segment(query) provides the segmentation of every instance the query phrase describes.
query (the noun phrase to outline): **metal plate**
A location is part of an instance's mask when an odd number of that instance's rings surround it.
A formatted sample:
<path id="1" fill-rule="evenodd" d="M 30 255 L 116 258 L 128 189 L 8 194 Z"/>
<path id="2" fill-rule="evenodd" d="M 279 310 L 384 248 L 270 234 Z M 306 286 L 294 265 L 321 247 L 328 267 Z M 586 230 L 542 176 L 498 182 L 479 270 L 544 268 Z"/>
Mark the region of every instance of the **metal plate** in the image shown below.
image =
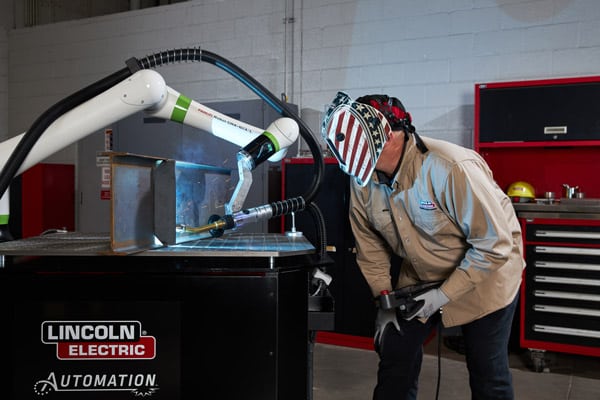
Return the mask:
<path id="1" fill-rule="evenodd" d="M 242 233 L 232 233 L 219 238 L 211 238 L 183 243 L 135 253 L 136 256 L 176 256 L 199 257 L 277 257 L 310 254 L 315 252 L 314 246 L 304 237 L 291 237 L 280 234 Z M 29 256 L 43 256 L 47 255 L 78 256 L 115 255 L 111 250 L 109 234 L 55 233 L 46 235 L 8 242 L 0 243 L 0 255 Z"/>
<path id="2" fill-rule="evenodd" d="M 316 248 L 304 237 L 292 237 L 280 234 L 244 233 L 239 234 L 231 234 L 218 238 L 212 238 L 193 241 L 153 250 L 149 250 L 138 255 L 153 255 L 162 256 L 166 255 L 187 256 L 201 256 L 210 257 L 214 256 L 225 257 L 249 257 L 288 256 L 314 253 Z"/>
<path id="3" fill-rule="evenodd" d="M 122 156 L 112 155 L 111 160 L 111 246 L 114 252 L 127 253 L 136 252 L 156 246 L 154 231 L 154 209 L 155 209 L 152 178 L 154 169 L 158 161 L 154 159 L 130 156 Z"/>
<path id="4" fill-rule="evenodd" d="M 102 234 L 70 233 L 53 233 L 40 236 L 0 243 L 0 254 L 5 255 L 27 256 L 60 255 L 70 256 L 93 255 L 102 255 L 112 253 L 110 243 L 110 237 L 109 233 Z"/>

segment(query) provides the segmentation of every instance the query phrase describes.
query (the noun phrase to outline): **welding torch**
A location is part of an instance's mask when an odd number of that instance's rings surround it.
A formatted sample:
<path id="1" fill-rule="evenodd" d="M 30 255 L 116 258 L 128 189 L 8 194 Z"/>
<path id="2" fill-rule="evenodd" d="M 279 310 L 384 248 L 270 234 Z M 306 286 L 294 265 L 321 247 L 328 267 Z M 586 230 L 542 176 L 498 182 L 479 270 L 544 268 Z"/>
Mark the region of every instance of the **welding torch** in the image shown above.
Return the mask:
<path id="1" fill-rule="evenodd" d="M 218 237 L 222 236 L 225 230 L 238 228 L 249 222 L 257 222 L 261 220 L 280 216 L 295 212 L 304 210 L 305 204 L 303 197 L 297 197 L 251 208 L 245 209 L 231 214 L 227 214 L 222 216 L 214 215 L 209 218 L 208 224 L 198 227 L 185 227 L 185 231 L 196 233 L 201 233 L 208 232 L 214 237 Z"/>

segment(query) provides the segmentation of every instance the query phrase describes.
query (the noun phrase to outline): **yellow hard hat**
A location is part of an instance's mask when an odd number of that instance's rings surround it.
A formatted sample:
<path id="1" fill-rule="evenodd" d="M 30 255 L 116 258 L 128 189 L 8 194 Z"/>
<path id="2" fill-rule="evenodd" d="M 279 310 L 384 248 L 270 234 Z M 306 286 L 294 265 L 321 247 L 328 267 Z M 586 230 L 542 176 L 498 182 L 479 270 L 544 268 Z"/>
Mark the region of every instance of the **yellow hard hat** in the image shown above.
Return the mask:
<path id="1" fill-rule="evenodd" d="M 530 184 L 526 182 L 522 181 L 518 181 L 510 184 L 507 191 L 507 195 L 516 202 L 525 202 L 532 201 L 535 197 L 535 191 L 534 187 Z"/>

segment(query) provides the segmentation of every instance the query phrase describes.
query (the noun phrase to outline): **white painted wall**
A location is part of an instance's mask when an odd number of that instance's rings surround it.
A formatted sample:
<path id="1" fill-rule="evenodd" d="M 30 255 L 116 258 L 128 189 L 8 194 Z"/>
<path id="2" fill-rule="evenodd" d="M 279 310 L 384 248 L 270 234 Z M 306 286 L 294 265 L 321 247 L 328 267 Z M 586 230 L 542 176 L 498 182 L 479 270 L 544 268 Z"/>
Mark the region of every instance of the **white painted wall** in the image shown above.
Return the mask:
<path id="1" fill-rule="evenodd" d="M 354 96 L 372 93 L 385 93 L 399 97 L 411 113 L 420 134 L 444 138 L 469 147 L 472 143 L 474 83 L 482 82 L 600 74 L 600 3 L 596 0 L 223 0 L 198 0 L 82 20 L 8 31 L 8 62 L 6 55 L 6 39 L 0 28 L 0 100 L 6 91 L 5 77 L 8 63 L 8 109 L 0 103 L 0 122 L 5 124 L 7 112 L 9 136 L 25 131 L 42 111 L 67 95 L 123 67 L 126 59 L 133 56 L 139 57 L 166 49 L 195 46 L 214 52 L 236 63 L 276 94 L 286 93 L 290 101 L 299 105 L 303 115 L 317 131 L 321 111 L 340 89 Z M 202 102 L 255 98 L 254 94 L 224 72 L 208 64 L 172 65 L 159 69 L 171 86 Z M 68 151 L 55 157 L 69 162 L 75 153 Z"/>

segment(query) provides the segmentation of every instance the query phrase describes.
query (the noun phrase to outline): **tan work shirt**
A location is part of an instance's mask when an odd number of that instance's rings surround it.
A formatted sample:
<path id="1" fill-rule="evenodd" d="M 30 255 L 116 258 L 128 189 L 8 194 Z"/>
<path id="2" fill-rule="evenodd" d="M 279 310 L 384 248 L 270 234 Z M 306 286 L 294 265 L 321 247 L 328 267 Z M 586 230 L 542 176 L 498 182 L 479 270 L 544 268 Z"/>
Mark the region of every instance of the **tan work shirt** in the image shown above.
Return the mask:
<path id="1" fill-rule="evenodd" d="M 429 151 L 422 153 L 416 146 L 414 136 L 409 135 L 402 161 L 394 178 L 389 184 L 380 183 L 375 172 L 368 184 L 362 188 L 352 180 L 350 203 L 350 218 L 357 249 L 357 262 L 374 295 L 378 296 L 383 289 L 391 290 L 390 259 L 393 252 L 403 258 L 397 288 L 421 282 L 446 279 L 441 289 L 451 301 L 443 307 L 443 324 L 448 327 L 467 323 L 509 305 L 518 292 L 525 263 L 522 256 L 522 239 L 520 226 L 510 200 L 493 179 L 492 173 L 486 163 L 476 152 L 441 140 L 422 138 Z"/>

